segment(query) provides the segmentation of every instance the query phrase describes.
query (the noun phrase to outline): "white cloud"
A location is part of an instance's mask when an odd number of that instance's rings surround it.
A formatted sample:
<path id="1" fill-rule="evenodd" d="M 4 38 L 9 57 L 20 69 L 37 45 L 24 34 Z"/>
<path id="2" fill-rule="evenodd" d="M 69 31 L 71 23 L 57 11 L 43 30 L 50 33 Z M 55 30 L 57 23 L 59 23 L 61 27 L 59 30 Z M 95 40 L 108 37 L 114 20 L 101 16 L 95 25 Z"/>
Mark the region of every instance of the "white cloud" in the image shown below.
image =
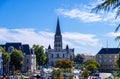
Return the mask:
<path id="1" fill-rule="evenodd" d="M 98 13 L 91 12 L 91 10 L 97 6 L 99 4 L 103 2 L 103 0 L 99 0 L 96 2 L 91 2 L 87 4 L 89 5 L 86 5 L 80 4 L 80 6 L 76 8 L 76 7 L 71 9 L 67 8 L 62 8 L 56 9 L 57 14 L 62 15 L 66 17 L 73 18 L 71 19 L 75 18 L 73 19 L 80 19 L 78 20 L 82 21 L 86 23 L 95 22 L 107 22 L 109 24 L 113 24 L 111 25 L 115 24 L 114 25 L 119 22 L 120 22 L 120 18 L 115 19 L 116 11 L 106 13 L 102 11 Z"/>
<path id="2" fill-rule="evenodd" d="M 67 16 L 71 18 L 77 18 L 83 21 L 84 22 L 90 22 L 101 21 L 101 20 L 100 16 L 93 13 L 88 12 L 77 9 L 68 10 L 62 9 L 57 9 L 57 12 L 65 16 Z"/>
<path id="3" fill-rule="evenodd" d="M 120 36 L 120 32 L 111 32 L 105 35 L 108 35 L 106 36 L 113 37 Z"/>
<path id="4" fill-rule="evenodd" d="M 54 33 L 50 32 L 42 31 L 38 32 L 37 33 L 35 29 L 21 28 L 23 29 L 14 29 L 0 28 L 0 34 L 1 32 L 0 39 L 1 42 L 0 43 L 13 42 L 22 42 L 24 44 L 30 44 L 31 47 L 33 44 L 37 44 L 42 45 L 46 48 L 47 48 L 49 44 L 52 45 L 53 48 L 54 40 Z M 96 47 L 100 45 L 98 43 L 99 39 L 95 38 L 95 35 L 91 34 L 83 34 L 75 32 L 65 32 L 61 34 L 63 35 L 63 41 L 64 47 L 67 43 L 70 47 L 70 48 L 74 48 L 78 50 L 78 51 L 81 50 L 86 50 L 87 46 L 92 47 Z"/>

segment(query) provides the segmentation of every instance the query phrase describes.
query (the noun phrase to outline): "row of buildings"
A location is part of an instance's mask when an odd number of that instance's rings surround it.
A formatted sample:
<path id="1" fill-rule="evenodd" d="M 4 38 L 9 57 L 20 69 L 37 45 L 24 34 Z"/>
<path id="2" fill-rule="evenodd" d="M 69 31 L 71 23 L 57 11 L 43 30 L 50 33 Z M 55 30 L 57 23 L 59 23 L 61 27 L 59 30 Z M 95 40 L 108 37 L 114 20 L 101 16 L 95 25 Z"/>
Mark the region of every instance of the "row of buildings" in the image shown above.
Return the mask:
<path id="1" fill-rule="evenodd" d="M 74 52 L 74 48 L 71 49 L 67 44 L 65 48 L 63 48 L 62 36 L 60 26 L 59 19 L 57 19 L 56 31 L 54 37 L 54 47 L 52 48 L 50 44 L 46 50 L 45 48 L 45 52 L 48 58 L 48 62 L 47 65 L 50 66 L 54 66 L 55 62 L 60 59 L 69 59 L 73 61 L 75 56 Z M 102 71 L 110 71 L 117 70 L 117 66 L 116 61 L 118 58 L 119 57 L 118 54 L 120 52 L 120 48 L 102 48 L 96 55 L 80 54 L 83 56 L 84 60 L 85 63 L 86 60 L 95 59 L 99 64 L 100 62 L 100 66 L 99 70 Z M 32 72 L 36 71 L 36 55 L 34 54 L 34 50 L 31 48 L 30 48 L 28 44 L 16 43 L 7 43 L 3 45 L 0 45 L 2 47 L 3 47 L 9 54 L 12 50 L 17 49 L 22 51 L 24 55 L 24 59 L 22 67 L 22 72 L 28 72 L 28 71 Z M 0 60 L 0 68 L 2 68 L 2 66 L 1 66 L 3 61 L 1 60 L 2 58 L 1 54 L 0 57 L 1 55 Z M 6 68 L 6 73 L 10 72 L 10 69 Z M 1 74 L 3 72 L 1 71 L 0 71 Z"/>
<path id="2" fill-rule="evenodd" d="M 52 48 L 50 44 L 48 47 L 49 48 L 45 50 L 46 52 L 46 54 L 49 60 L 48 61 L 47 65 L 49 65 L 53 66 L 57 60 L 62 59 L 67 59 L 65 58 L 72 60 L 73 60 L 75 56 L 74 52 L 74 48 L 70 49 L 68 45 L 66 45 L 66 48 L 63 48 L 62 38 L 62 34 L 61 33 L 59 19 L 57 19 L 57 23 L 56 30 L 54 37 L 54 48 Z M 88 54 L 82 54 L 80 55 L 84 58 L 84 62 L 88 60 L 93 59 L 97 61 L 100 65 L 100 66 L 99 70 L 105 72 L 103 71 L 108 72 L 109 72 L 117 70 L 117 66 L 116 61 L 117 60 L 119 56 L 118 55 L 120 51 L 120 48 L 102 48 L 96 55 Z"/>

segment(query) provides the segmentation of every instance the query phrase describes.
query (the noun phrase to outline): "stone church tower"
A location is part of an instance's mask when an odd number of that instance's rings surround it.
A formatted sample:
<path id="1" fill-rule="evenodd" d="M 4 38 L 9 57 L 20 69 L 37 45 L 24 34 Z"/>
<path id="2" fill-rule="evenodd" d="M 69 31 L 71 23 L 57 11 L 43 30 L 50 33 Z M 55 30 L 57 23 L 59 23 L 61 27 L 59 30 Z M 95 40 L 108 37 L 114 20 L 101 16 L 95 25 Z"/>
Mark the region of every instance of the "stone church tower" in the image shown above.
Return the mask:
<path id="1" fill-rule="evenodd" d="M 63 47 L 62 38 L 60 26 L 59 19 L 57 19 L 56 31 L 54 37 L 54 46 L 53 50 L 49 44 L 48 49 L 45 50 L 47 51 L 45 51 L 48 58 L 48 62 L 47 65 L 52 66 L 54 66 L 55 62 L 60 59 L 68 59 L 73 60 L 74 58 L 74 49 L 69 49 L 69 47 L 67 44 L 65 49 L 63 49 Z"/>

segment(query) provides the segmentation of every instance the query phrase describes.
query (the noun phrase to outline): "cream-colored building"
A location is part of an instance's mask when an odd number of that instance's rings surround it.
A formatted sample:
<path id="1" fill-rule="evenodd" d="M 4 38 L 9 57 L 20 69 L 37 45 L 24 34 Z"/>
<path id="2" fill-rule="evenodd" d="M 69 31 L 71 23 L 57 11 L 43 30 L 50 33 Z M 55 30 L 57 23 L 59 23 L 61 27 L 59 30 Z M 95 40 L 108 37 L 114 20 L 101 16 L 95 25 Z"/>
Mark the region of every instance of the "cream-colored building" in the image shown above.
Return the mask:
<path id="1" fill-rule="evenodd" d="M 95 55 L 93 54 L 81 54 L 82 58 L 83 56 L 84 62 L 88 60 L 93 60 L 91 59 L 95 60 Z"/>
<path id="2" fill-rule="evenodd" d="M 105 72 L 110 72 L 118 70 L 117 69 L 117 65 L 116 60 L 118 59 L 119 55 L 118 55 L 120 51 L 120 48 L 102 48 L 98 53 L 96 56 L 96 60 L 100 65 L 100 66 L 99 70 Z"/>

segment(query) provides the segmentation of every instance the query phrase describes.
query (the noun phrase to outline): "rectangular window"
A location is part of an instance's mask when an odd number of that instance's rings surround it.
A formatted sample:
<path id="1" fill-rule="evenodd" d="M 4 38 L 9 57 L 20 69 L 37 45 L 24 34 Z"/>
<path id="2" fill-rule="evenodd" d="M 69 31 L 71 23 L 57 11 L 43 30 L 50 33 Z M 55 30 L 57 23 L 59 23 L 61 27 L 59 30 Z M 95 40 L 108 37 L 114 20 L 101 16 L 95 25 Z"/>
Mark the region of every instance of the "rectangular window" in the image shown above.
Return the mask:
<path id="1" fill-rule="evenodd" d="M 27 63 L 29 63 L 29 59 L 27 59 Z"/>
<path id="2" fill-rule="evenodd" d="M 57 58 L 59 58 L 59 54 L 57 54 Z"/>
<path id="3" fill-rule="evenodd" d="M 63 59 L 65 57 L 63 53 Z"/>
<path id="4" fill-rule="evenodd" d="M 54 57 L 52 53 L 52 59 Z"/>

